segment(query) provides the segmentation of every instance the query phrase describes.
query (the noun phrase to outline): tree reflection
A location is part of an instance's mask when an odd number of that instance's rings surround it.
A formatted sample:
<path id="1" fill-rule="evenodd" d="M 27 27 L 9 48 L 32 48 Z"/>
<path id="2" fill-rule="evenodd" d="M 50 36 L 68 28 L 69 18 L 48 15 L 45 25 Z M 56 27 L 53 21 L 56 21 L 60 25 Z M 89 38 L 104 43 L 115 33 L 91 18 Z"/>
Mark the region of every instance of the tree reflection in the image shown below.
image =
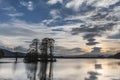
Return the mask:
<path id="1" fill-rule="evenodd" d="M 26 66 L 26 71 L 28 80 L 53 80 L 53 62 L 41 62 L 39 63 L 27 63 Z"/>
<path id="2" fill-rule="evenodd" d="M 41 65 L 39 73 L 39 79 L 42 80 L 52 80 L 53 74 L 53 63 L 51 61 L 50 63 L 46 62 L 41 62 Z"/>
<path id="3" fill-rule="evenodd" d="M 13 73 L 14 75 L 17 69 L 17 62 L 14 62 L 13 65 L 12 69 L 13 67 Z"/>
<path id="4" fill-rule="evenodd" d="M 28 80 L 36 80 L 36 76 L 37 68 L 37 63 L 30 63 L 26 64 L 26 71 Z"/>

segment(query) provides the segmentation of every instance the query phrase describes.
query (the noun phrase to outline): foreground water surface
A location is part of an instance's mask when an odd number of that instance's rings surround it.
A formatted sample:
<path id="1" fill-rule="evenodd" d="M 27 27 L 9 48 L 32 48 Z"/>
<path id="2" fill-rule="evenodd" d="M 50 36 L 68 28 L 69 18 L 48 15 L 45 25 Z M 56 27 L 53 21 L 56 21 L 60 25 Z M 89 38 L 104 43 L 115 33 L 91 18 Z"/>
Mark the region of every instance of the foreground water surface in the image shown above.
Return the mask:
<path id="1" fill-rule="evenodd" d="M 25 63 L 24 64 L 23 59 L 18 59 L 18 61 L 16 64 L 15 59 L 10 59 L 6 58 L 4 59 L 0 59 L 0 80 L 49 80 L 47 79 L 52 80 L 120 80 L 120 60 L 116 59 L 58 59 L 57 62 L 50 63 L 39 63 L 41 62 L 35 63 Z M 44 78 L 45 77 L 47 78 Z"/>

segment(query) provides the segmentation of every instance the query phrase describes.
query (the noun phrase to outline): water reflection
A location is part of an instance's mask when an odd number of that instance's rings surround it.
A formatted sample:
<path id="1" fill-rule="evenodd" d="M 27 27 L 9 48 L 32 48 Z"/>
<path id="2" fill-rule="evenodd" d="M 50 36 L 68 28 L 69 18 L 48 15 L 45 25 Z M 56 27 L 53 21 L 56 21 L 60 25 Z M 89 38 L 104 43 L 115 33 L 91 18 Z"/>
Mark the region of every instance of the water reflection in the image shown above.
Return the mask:
<path id="1" fill-rule="evenodd" d="M 85 78 L 85 80 L 98 80 L 98 76 L 101 75 L 98 70 L 101 69 L 102 69 L 102 64 L 101 64 L 96 60 L 95 59 L 94 70 L 95 71 L 90 71 L 86 73 L 89 75 L 89 78 Z"/>
<path id="2" fill-rule="evenodd" d="M 53 80 L 53 77 L 54 79 L 55 80 L 120 80 L 120 70 L 119 72 L 120 66 L 120 60 L 113 59 L 96 59 L 98 60 L 92 59 L 85 59 L 65 60 L 67 59 L 61 60 L 61 59 L 56 62 L 55 64 L 51 62 L 47 62 L 29 63 L 23 63 L 23 61 L 22 59 L 18 59 L 17 63 L 15 63 L 15 59 L 1 59 L 0 62 L 0 80 Z M 53 66 L 54 67 L 54 78 L 53 76 Z"/>
<path id="3" fill-rule="evenodd" d="M 14 62 L 13 65 L 13 73 L 14 75 L 17 70 L 17 67 L 18 63 L 16 62 Z"/>
<path id="4" fill-rule="evenodd" d="M 37 63 L 27 63 L 26 66 L 27 79 L 30 80 L 53 80 L 53 62 L 39 62 Z"/>
<path id="5" fill-rule="evenodd" d="M 85 80 L 98 80 L 98 77 L 96 76 L 101 75 L 99 73 L 94 71 L 90 71 L 89 73 L 88 71 L 89 77 L 90 78 L 85 78 Z"/>
<path id="6" fill-rule="evenodd" d="M 37 67 L 37 63 L 26 63 L 26 70 L 27 78 L 30 80 L 36 80 L 36 75 Z"/>

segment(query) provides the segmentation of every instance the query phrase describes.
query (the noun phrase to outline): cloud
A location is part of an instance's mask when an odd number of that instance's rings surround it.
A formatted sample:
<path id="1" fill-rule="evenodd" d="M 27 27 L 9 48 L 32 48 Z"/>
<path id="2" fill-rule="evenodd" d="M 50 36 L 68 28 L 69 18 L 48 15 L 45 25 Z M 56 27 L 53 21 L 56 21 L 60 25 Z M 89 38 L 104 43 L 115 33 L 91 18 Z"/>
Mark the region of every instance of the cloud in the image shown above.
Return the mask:
<path id="1" fill-rule="evenodd" d="M 76 48 L 68 49 L 64 47 L 60 46 L 55 46 L 55 55 L 80 55 L 82 53 L 83 55 L 84 51 L 80 48 Z"/>
<path id="2" fill-rule="evenodd" d="M 107 23 L 103 24 L 94 24 L 96 25 L 92 24 L 84 24 L 77 28 L 73 28 L 72 30 L 73 34 L 75 31 L 76 34 L 84 32 L 86 32 L 93 33 L 91 32 L 96 33 L 98 33 L 103 32 L 108 30 L 112 30 L 115 24 L 116 23 Z"/>
<path id="3" fill-rule="evenodd" d="M 98 0 L 100 1 L 92 0 L 73 0 L 69 1 L 67 4 L 66 2 L 66 6 L 65 4 L 66 8 L 72 9 L 74 11 L 80 12 L 79 11 L 84 14 L 86 14 L 86 12 L 96 11 L 97 12 L 96 10 L 100 8 L 100 9 L 109 8 L 109 6 L 116 4 L 116 3 L 120 1 L 118 0 L 114 0 L 116 1 L 111 0 L 105 1 L 107 0 Z"/>
<path id="4" fill-rule="evenodd" d="M 48 0 L 47 4 L 52 5 L 53 5 L 57 3 L 63 3 L 63 0 Z"/>
<path id="5" fill-rule="evenodd" d="M 14 51 L 17 52 L 27 52 L 27 49 L 21 46 L 16 46 L 15 48 L 14 46 Z"/>
<path id="6" fill-rule="evenodd" d="M 50 11 L 50 15 L 51 15 L 53 19 L 62 18 L 60 16 L 60 12 L 57 10 L 52 10 Z"/>
<path id="7" fill-rule="evenodd" d="M 84 1 L 85 0 L 72 0 L 66 4 L 66 8 L 73 8 L 73 10 L 78 11 L 80 7 Z"/>
<path id="8" fill-rule="evenodd" d="M 94 45 L 99 44 L 99 42 L 95 42 L 96 39 L 93 39 L 97 36 L 101 36 L 101 35 L 94 33 L 86 33 L 88 34 L 84 34 L 83 38 L 86 40 L 87 38 L 88 43 L 85 44 L 90 46 Z"/>
<path id="9" fill-rule="evenodd" d="M 0 35 L 2 35 L 2 36 L 31 36 L 35 34 L 35 32 L 29 29 L 26 28 L 27 28 L 22 26 L 22 24 L 17 24 L 17 23 L 5 23 L 5 24 L 2 24 L 0 25 Z M 10 27 L 10 26 L 12 26 Z M 21 26 L 22 26 L 22 27 Z"/>
<path id="10" fill-rule="evenodd" d="M 12 1 L 6 1 L 0 2 L 0 19 L 1 17 L 0 24 L 0 38 L 5 39 L 6 42 L 3 43 L 11 44 L 13 40 L 14 45 L 16 44 L 18 45 L 17 40 L 22 46 L 23 44 L 24 43 L 21 44 L 22 40 L 25 44 L 26 42 L 24 41 L 29 41 L 32 39 L 37 37 L 41 39 L 45 37 L 51 37 L 56 39 L 56 41 L 57 45 L 71 48 L 76 47 L 85 47 L 83 48 L 96 46 L 103 43 L 102 40 L 111 39 L 118 39 L 119 41 L 119 35 L 118 30 L 120 29 L 119 24 L 120 26 L 120 10 L 119 5 L 120 1 L 118 0 L 91 0 L 33 0 L 19 0 L 15 2 L 11 0 Z M 10 21 L 14 19 L 18 20 L 16 21 Z M 2 32 L 5 31 L 7 32 Z"/>
<path id="11" fill-rule="evenodd" d="M 61 17 L 63 17 L 63 20 L 59 20 L 57 21 L 55 20 L 56 25 L 59 24 L 57 25 L 61 25 L 57 22 L 61 21 L 65 21 L 65 19 L 71 20 L 73 25 L 74 23 L 74 21 L 78 23 L 90 22 L 90 24 L 93 20 L 94 21 L 96 22 L 101 20 L 102 21 L 107 21 L 105 22 L 110 21 L 114 21 L 112 22 L 117 21 L 119 20 L 118 16 L 119 17 L 117 13 L 118 13 L 118 8 L 115 12 L 115 10 L 108 7 L 109 8 L 103 7 L 96 7 L 98 6 L 94 4 L 97 4 L 103 2 L 101 3 L 105 2 L 102 0 L 98 1 L 94 0 L 79 0 L 81 1 L 77 0 L 72 0 L 70 1 L 64 1 L 65 5 L 63 4 L 62 3 L 62 8 L 58 9 Z M 119 2 L 117 1 L 119 0 L 113 1 L 109 0 L 111 1 L 107 1 L 110 2 L 109 5 L 109 6 L 114 5 Z M 71 3 L 73 5 L 67 8 L 67 7 L 64 6 L 68 6 L 66 5 Z M 76 3 L 80 4 L 78 5 L 77 9 L 75 6 L 77 6 Z M 81 21 L 83 22 L 77 22 L 78 20 Z M 63 23 L 64 25 L 67 21 Z M 117 8 L 117 7 L 118 6 L 114 7 Z M 77 12 L 75 11 L 76 9 L 77 11 Z M 53 24 L 52 22 L 51 24 Z M 107 7 L 107 4 L 106 5 Z"/>
<path id="12" fill-rule="evenodd" d="M 72 28 L 72 32 L 71 30 L 72 35 L 78 35 L 79 33 L 83 33 L 83 39 L 87 40 L 89 42 L 85 44 L 88 45 L 95 45 L 99 43 L 100 42 L 95 42 L 96 38 L 95 40 L 96 37 L 100 37 L 104 35 L 106 33 L 104 32 L 111 31 L 112 31 L 114 26 L 115 25 L 117 24 L 111 23 L 107 23 L 105 24 L 94 24 L 96 25 L 88 24 L 89 25 L 85 24 L 81 25 L 81 26 L 76 28 Z"/>
<path id="13" fill-rule="evenodd" d="M 117 30 L 119 31 L 115 34 L 108 36 L 109 39 L 120 39 L 120 30 Z"/>
<path id="14" fill-rule="evenodd" d="M 21 52 L 27 52 L 27 49 L 21 46 L 17 46 L 13 48 L 12 47 L 8 47 L 8 46 L 3 43 L 5 42 L 0 41 L 0 47 L 1 49 L 5 49 L 10 51 Z"/>
<path id="15" fill-rule="evenodd" d="M 20 1 L 20 4 L 26 7 L 27 7 L 28 10 L 32 11 L 34 9 L 33 2 L 31 1 L 26 1 L 28 2 L 24 1 Z"/>
<path id="16" fill-rule="evenodd" d="M 56 41 L 56 45 L 58 45 L 62 46 L 66 44 L 70 44 L 68 43 L 72 40 L 68 41 L 66 41 L 65 37 L 68 38 L 69 38 L 69 34 L 68 32 L 70 28 L 70 27 L 74 27 L 72 25 L 70 26 L 71 25 L 67 26 L 68 25 L 64 26 L 50 27 L 48 27 L 42 23 L 35 23 L 37 24 L 27 23 L 27 22 L 15 19 L 14 19 L 10 21 L 5 23 L 0 24 L 0 37 L 5 45 L 11 47 L 9 46 L 13 47 L 17 45 L 20 46 L 24 46 L 25 48 L 28 47 L 29 43 L 27 42 L 29 42 L 33 39 L 35 38 L 39 38 L 41 40 L 42 38 L 49 37 L 54 38 Z M 79 45 L 77 43 L 76 45 L 74 41 L 74 43 L 75 45 L 73 46 Z M 73 44 L 72 42 L 71 44 Z M 61 39 L 58 39 L 59 38 Z"/>
<path id="17" fill-rule="evenodd" d="M 107 10 L 109 9 L 105 10 L 104 9 L 102 10 L 103 9 L 99 10 L 98 9 L 97 13 L 93 14 L 90 19 L 94 21 L 103 21 L 101 20 L 108 21 L 113 21 L 113 22 L 119 21 L 119 19 L 118 15 L 116 15 L 114 14 L 118 12 L 115 11 L 115 12 L 111 10 Z M 118 23 L 119 23 L 120 22 L 118 22 Z"/>
<path id="18" fill-rule="evenodd" d="M 58 28 L 56 29 L 52 29 L 52 31 L 64 31 L 64 29 L 62 28 Z"/>
<path id="19" fill-rule="evenodd" d="M 97 33 L 92 32 L 90 33 L 85 33 L 83 37 L 84 39 L 92 39 L 96 37 L 100 37 L 102 35 Z M 88 41 L 89 41 L 90 40 L 88 40 Z"/>
<path id="20" fill-rule="evenodd" d="M 105 19 L 108 14 L 108 12 L 98 12 L 98 13 L 92 16 L 91 15 L 91 19 L 95 21 L 96 20 L 98 20 Z"/>
<path id="21" fill-rule="evenodd" d="M 88 38 L 88 43 L 85 44 L 87 45 L 94 45 L 99 44 L 99 42 L 95 42 L 95 39 L 90 38 L 89 40 Z"/>
<path id="22" fill-rule="evenodd" d="M 67 50 L 72 54 L 73 52 L 73 54 L 77 54 L 84 53 L 84 51 L 80 48 L 75 48 Z"/>
<path id="23" fill-rule="evenodd" d="M 11 14 L 7 14 L 12 17 L 23 16 L 25 14 L 21 13 L 12 13 L 14 14 L 9 13 Z"/>
<path id="24" fill-rule="evenodd" d="M 58 8 L 56 7 L 53 8 L 59 12 L 60 13 L 56 16 L 60 16 L 62 18 L 60 19 L 52 19 L 47 21 L 49 22 L 50 20 L 50 23 L 48 23 L 48 26 L 56 26 L 61 25 L 72 24 L 81 23 L 79 24 L 94 23 L 99 24 L 103 22 L 103 23 L 107 23 L 106 24 L 111 22 L 112 23 L 119 23 L 119 16 L 117 15 L 120 15 L 116 13 L 120 12 L 117 10 L 119 10 L 118 6 L 116 6 L 113 8 L 110 7 L 119 3 L 119 2 L 120 1 L 116 0 L 115 1 L 109 0 L 108 3 L 103 3 L 107 1 L 102 0 L 98 1 L 94 0 L 71 0 L 69 1 L 62 1 L 65 3 L 61 5 L 62 6 Z M 100 7 L 102 6 L 98 6 L 98 4 L 102 5 L 101 4 L 105 6 Z"/>
<path id="25" fill-rule="evenodd" d="M 90 52 L 93 53 L 100 53 L 101 51 L 101 47 L 95 47 L 91 49 L 94 49 Z"/>
<path id="26" fill-rule="evenodd" d="M 106 0 L 108 1 L 104 0 L 98 0 L 100 1 L 96 1 L 96 3 L 92 4 L 96 7 L 103 7 L 107 8 L 112 5 L 113 5 L 118 2 L 120 1 L 118 0 L 113 0 L 115 1 L 111 0 Z"/>
<path id="27" fill-rule="evenodd" d="M 14 14 L 14 18 L 15 16 L 17 17 L 17 16 L 20 16 L 20 13 L 19 12 L 17 12 L 17 10 L 6 1 L 6 2 L 3 0 L 3 1 L 1 1 L 1 3 L 0 3 L 0 17 L 1 18 L 0 21 L 1 23 L 3 23 L 10 20 L 13 17 Z M 21 14 L 22 14 L 22 13 Z M 18 15 L 19 14 L 19 15 Z"/>
<path id="28" fill-rule="evenodd" d="M 17 10 L 15 8 L 7 4 L 7 6 L 3 5 L 5 6 L 0 7 L 1 9 L 7 11 L 11 11 L 15 12 Z"/>
<path id="29" fill-rule="evenodd" d="M 89 46 L 99 44 L 99 42 L 91 42 L 93 41 L 87 43 L 85 44 Z"/>
<path id="30" fill-rule="evenodd" d="M 51 34 L 45 34 L 46 32 L 50 33 L 51 31 L 51 29 L 47 29 L 47 26 L 46 29 L 44 25 L 44 28 L 42 24 L 30 24 L 23 21 L 18 20 L 14 19 L 15 20 L 12 20 L 8 22 L 0 24 L 0 37 L 2 42 L 3 40 L 3 42 L 6 46 L 10 46 L 12 47 L 18 45 L 27 47 L 25 46 L 28 46 L 28 43 L 25 42 L 25 40 L 31 40 L 37 37 L 41 39 L 42 38 L 47 37 Z"/>

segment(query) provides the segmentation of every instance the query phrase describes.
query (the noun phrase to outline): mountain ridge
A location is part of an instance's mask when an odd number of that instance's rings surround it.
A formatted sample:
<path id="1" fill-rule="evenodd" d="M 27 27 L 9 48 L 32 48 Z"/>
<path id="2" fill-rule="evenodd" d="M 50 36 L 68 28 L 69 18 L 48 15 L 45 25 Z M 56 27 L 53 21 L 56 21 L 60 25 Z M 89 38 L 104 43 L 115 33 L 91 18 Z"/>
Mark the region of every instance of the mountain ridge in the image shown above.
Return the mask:
<path id="1" fill-rule="evenodd" d="M 114 54 L 115 55 L 111 54 L 107 54 L 95 53 L 85 53 L 87 54 L 73 55 L 62 55 L 64 56 L 60 55 L 55 55 L 55 57 L 70 57 L 73 58 L 71 57 L 78 58 L 119 58 L 120 60 L 120 53 Z M 3 58 L 15 58 L 17 56 L 19 58 L 24 58 L 26 54 L 27 53 L 18 52 L 14 52 L 4 49 L 0 48 L 0 57 Z"/>
<path id="2" fill-rule="evenodd" d="M 2 56 L 0 57 L 7 58 L 12 58 L 16 57 L 17 54 L 17 57 L 24 57 L 25 55 L 25 53 L 18 52 L 14 52 L 4 49 L 0 48 L 0 54 L 2 54 Z"/>

